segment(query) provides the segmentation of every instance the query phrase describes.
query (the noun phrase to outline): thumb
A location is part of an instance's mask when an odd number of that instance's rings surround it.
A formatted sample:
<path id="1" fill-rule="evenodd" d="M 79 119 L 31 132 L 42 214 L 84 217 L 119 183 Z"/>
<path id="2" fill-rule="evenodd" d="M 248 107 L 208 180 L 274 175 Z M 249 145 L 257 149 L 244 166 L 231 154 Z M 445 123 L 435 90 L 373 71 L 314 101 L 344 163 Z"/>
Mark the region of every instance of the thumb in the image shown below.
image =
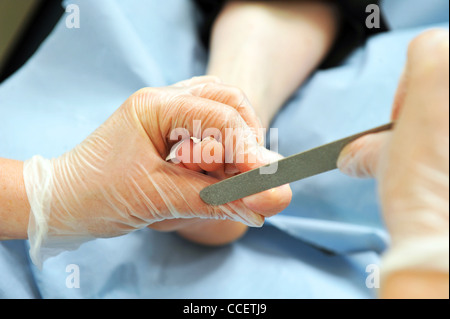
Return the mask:
<path id="1" fill-rule="evenodd" d="M 383 155 L 384 149 L 391 137 L 392 132 L 381 132 L 381 133 L 366 135 L 347 145 L 342 151 L 338 159 L 337 165 L 340 171 L 352 177 L 366 178 L 377 177 L 380 164 L 380 159 Z"/>
<path id="2" fill-rule="evenodd" d="M 290 186 L 288 184 L 246 197 L 242 199 L 243 203 L 249 208 L 265 217 L 270 217 L 284 210 L 288 206 L 292 199 L 292 192 Z M 267 164 L 275 162 L 283 158 L 280 154 L 270 151 L 263 147 L 259 147 L 257 162 L 253 164 L 251 163 L 243 163 L 237 166 L 242 173 L 252 169 L 263 166 Z"/>
<path id="3" fill-rule="evenodd" d="M 167 163 L 164 163 L 164 178 L 159 180 L 158 184 L 158 188 L 161 192 L 161 196 L 170 212 L 171 217 L 165 219 L 178 218 L 195 218 L 237 221 L 252 227 L 262 227 L 265 218 L 245 206 L 241 199 L 224 205 L 216 206 L 210 205 L 204 202 L 200 197 L 199 193 L 204 188 L 218 182 L 216 178 L 178 166 Z"/>

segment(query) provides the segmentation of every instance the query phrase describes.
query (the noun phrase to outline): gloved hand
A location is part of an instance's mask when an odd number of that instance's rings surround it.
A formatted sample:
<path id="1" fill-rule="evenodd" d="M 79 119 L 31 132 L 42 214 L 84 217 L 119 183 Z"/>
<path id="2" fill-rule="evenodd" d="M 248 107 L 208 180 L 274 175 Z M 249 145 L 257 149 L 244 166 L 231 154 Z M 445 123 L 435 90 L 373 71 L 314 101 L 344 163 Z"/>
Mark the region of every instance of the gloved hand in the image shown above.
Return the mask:
<path id="1" fill-rule="evenodd" d="M 448 289 L 449 255 L 449 36 L 447 31 L 432 30 L 420 36 L 412 42 L 409 49 L 408 60 L 397 94 L 392 115 L 395 125 L 392 131 L 362 137 L 345 148 L 341 154 L 338 164 L 340 170 L 352 176 L 363 177 L 375 177 L 378 181 L 382 209 L 386 224 L 392 239 L 391 249 L 383 257 L 381 270 L 383 281 L 396 272 L 412 270 L 447 274 L 447 294 Z"/>
<path id="2" fill-rule="evenodd" d="M 252 226 L 262 226 L 264 217 L 247 208 L 241 200 L 218 207 L 207 205 L 198 197 L 201 189 L 219 180 L 205 174 L 187 169 L 181 163 L 177 165 L 167 162 L 166 158 L 178 140 L 172 140 L 174 130 L 182 128 L 194 137 L 200 132 L 193 132 L 195 124 L 200 124 L 202 132 L 209 128 L 217 128 L 225 137 L 225 129 L 230 128 L 238 131 L 228 165 L 237 167 L 241 172 L 254 163 L 238 163 L 237 159 L 242 155 L 246 158 L 251 155 L 256 158 L 256 165 L 266 164 L 264 156 L 268 151 L 261 146 L 262 136 L 257 137 L 258 122 L 251 108 L 238 90 L 221 84 L 213 77 L 200 77 L 165 88 L 145 88 L 134 94 L 100 127 L 76 148 L 58 158 L 49 160 L 36 156 L 24 163 L 24 181 L 31 208 L 28 234 L 31 247 L 30 254 L 33 262 L 40 267 L 46 258 L 65 250 L 75 249 L 84 242 L 94 238 L 119 236 L 162 220 L 195 218 L 233 220 Z M 272 205 L 280 205 L 280 211 L 290 200 L 290 190 L 277 193 L 283 200 Z M 254 197 L 263 199 L 264 193 Z"/>

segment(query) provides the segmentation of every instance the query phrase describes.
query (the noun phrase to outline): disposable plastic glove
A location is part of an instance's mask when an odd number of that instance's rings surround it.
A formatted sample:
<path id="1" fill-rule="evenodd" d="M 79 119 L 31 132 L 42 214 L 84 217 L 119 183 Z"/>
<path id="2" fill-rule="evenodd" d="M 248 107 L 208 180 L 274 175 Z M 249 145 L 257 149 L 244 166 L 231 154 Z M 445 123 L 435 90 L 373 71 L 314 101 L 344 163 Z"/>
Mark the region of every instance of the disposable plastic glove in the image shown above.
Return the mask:
<path id="1" fill-rule="evenodd" d="M 80 244 L 94 238 L 119 236 L 162 220 L 197 218 L 238 221 L 251 226 L 262 226 L 264 217 L 252 211 L 239 201 L 218 207 L 207 205 L 198 197 L 201 189 L 219 180 L 201 173 L 186 169 L 182 164 L 175 165 L 165 161 L 173 145 L 179 141 L 170 139 L 173 129 L 184 128 L 192 137 L 199 132 L 193 132 L 195 121 L 201 121 L 201 129 L 216 128 L 224 134 L 226 128 L 236 129 L 241 133 L 235 140 L 236 144 L 231 157 L 235 161 L 239 155 L 255 154 L 259 165 L 266 164 L 262 158 L 268 151 L 261 146 L 261 135 L 258 139 L 255 134 L 258 121 L 240 91 L 220 84 L 215 77 L 200 77 L 165 88 L 145 88 L 134 94 L 99 128 L 77 147 L 58 158 L 49 160 L 36 156 L 24 163 L 24 181 L 31 209 L 28 233 L 31 248 L 30 253 L 33 262 L 40 267 L 45 259 L 62 251 L 76 249 Z M 280 196 L 289 202 L 291 196 L 282 192 Z M 246 163 L 240 163 L 241 169 L 246 167 Z"/>
<path id="2" fill-rule="evenodd" d="M 366 136 L 347 146 L 341 154 L 338 165 L 342 171 L 352 176 L 363 177 L 376 177 L 385 221 L 392 238 L 392 245 L 383 258 L 381 271 L 383 281 L 395 272 L 416 270 L 421 271 L 430 271 L 447 274 L 449 270 L 449 37 L 448 32 L 434 30 L 421 35 L 410 44 L 408 62 L 398 89 L 392 116 L 396 122 L 393 131 Z"/>

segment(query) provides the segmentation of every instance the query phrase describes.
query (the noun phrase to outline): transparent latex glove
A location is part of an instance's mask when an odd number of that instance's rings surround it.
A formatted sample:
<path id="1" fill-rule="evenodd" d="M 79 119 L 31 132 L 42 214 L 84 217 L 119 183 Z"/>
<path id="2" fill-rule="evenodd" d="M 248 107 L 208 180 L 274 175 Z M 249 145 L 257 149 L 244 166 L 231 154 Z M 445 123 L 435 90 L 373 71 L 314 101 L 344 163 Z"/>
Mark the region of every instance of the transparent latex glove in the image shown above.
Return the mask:
<path id="1" fill-rule="evenodd" d="M 261 145 L 261 136 L 254 135 L 259 124 L 241 91 L 218 83 L 218 79 L 213 77 L 199 77 L 164 88 L 146 88 L 135 93 L 100 127 L 76 148 L 58 158 L 49 160 L 36 156 L 24 163 L 24 179 L 31 210 L 28 231 L 31 259 L 39 267 L 45 259 L 62 251 L 76 249 L 80 244 L 94 238 L 119 236 L 163 220 L 197 218 L 239 221 L 250 226 L 262 226 L 264 217 L 247 208 L 242 200 L 218 207 L 207 205 L 198 197 L 201 189 L 218 181 L 214 177 L 187 169 L 181 164 L 176 165 L 165 161 L 175 143 L 179 142 L 172 136 L 181 129 L 195 137 L 200 123 L 201 132 L 209 128 L 217 129 L 224 135 L 227 128 L 237 131 L 229 165 L 233 166 L 242 154 L 246 159 L 251 153 L 262 164 L 265 150 Z M 242 167 L 246 168 L 246 163 L 238 163 Z M 290 201 L 290 192 L 285 197 Z"/>
<path id="2" fill-rule="evenodd" d="M 448 273 L 449 269 L 449 36 L 447 31 L 433 30 L 421 35 L 412 42 L 409 49 L 407 64 L 397 92 L 392 117 L 396 121 L 395 128 L 390 132 L 385 132 L 363 137 L 349 145 L 342 151 L 338 164 L 340 170 L 352 176 L 361 177 L 374 177 L 378 180 L 379 192 L 384 218 L 392 239 L 392 247 L 385 255 L 382 261 L 382 276 L 383 280 L 395 272 L 416 270 L 421 271 L 436 271 L 440 273 Z"/>

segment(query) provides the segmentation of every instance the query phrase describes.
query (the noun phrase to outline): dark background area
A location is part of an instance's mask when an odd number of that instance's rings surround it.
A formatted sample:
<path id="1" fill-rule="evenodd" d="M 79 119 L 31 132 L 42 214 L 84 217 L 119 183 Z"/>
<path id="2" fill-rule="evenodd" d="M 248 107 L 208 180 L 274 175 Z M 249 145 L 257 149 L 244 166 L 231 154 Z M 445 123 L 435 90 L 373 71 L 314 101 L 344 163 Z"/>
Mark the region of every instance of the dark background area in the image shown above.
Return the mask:
<path id="1" fill-rule="evenodd" d="M 2 82 L 17 70 L 30 58 L 53 29 L 63 14 L 64 10 L 60 0 L 42 0 L 42 1 L 33 15 L 19 40 L 14 47 L 6 62 L 5 67 L 0 75 L 0 82 Z"/>
<path id="2" fill-rule="evenodd" d="M 41 0 L 40 4 L 27 25 L 22 35 L 13 48 L 12 52 L 6 60 L 6 64 L 0 75 L 0 83 L 2 82 L 16 71 L 33 55 L 40 45 L 51 32 L 65 11 L 62 5 L 62 0 Z M 340 4 L 344 17 L 341 28 L 340 36 L 330 54 L 320 68 L 332 67 L 338 64 L 356 47 L 364 43 L 367 37 L 375 33 L 387 31 L 387 28 L 383 20 L 381 29 L 373 30 L 369 30 L 364 27 L 364 21 L 367 15 L 364 9 L 368 3 L 379 3 L 379 0 L 340 0 L 338 3 Z M 226 0 L 193 0 L 197 4 L 203 15 L 203 22 L 200 26 L 200 35 L 206 47 L 208 46 L 210 31 L 213 22 Z"/>

